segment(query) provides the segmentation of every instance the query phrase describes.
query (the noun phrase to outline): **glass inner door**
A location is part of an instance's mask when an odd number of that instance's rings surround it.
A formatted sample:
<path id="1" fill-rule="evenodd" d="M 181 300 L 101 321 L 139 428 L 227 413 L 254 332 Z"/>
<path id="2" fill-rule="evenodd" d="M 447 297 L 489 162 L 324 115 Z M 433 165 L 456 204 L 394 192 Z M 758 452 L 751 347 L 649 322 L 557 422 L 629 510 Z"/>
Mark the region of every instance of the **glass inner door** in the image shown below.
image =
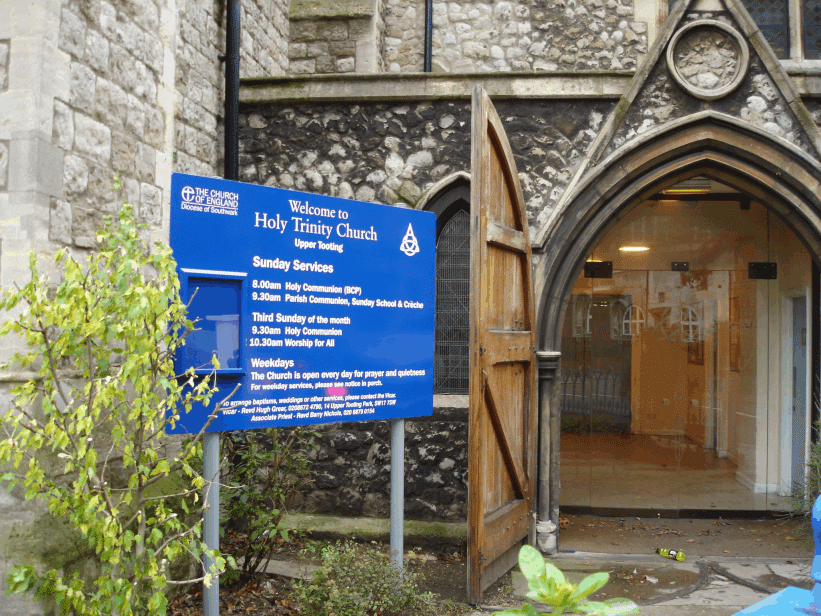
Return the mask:
<path id="1" fill-rule="evenodd" d="M 705 198 L 699 201 L 647 202 L 616 224 L 592 251 L 589 267 L 580 275 L 566 305 L 560 378 L 561 446 L 561 508 L 591 508 L 595 512 L 672 512 L 685 517 L 699 512 L 789 510 L 789 493 L 800 488 L 806 467 L 808 412 L 804 400 L 809 383 L 806 354 L 800 347 L 808 327 L 796 305 L 805 306 L 810 273 L 809 255 L 792 232 L 758 203 L 745 210 L 738 201 Z"/>

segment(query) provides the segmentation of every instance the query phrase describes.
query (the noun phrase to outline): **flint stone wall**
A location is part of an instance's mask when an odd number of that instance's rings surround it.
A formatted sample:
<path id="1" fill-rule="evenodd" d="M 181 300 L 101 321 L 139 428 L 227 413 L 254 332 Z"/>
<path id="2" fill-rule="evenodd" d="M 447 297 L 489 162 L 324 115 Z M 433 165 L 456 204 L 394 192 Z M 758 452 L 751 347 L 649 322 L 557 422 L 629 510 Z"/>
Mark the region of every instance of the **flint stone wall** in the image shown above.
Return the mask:
<path id="1" fill-rule="evenodd" d="M 402 105 L 338 103 L 281 107 L 272 104 L 243 108 L 240 126 L 240 168 L 243 181 L 386 204 L 407 203 L 415 207 L 436 182 L 470 168 L 470 101 L 436 101 Z M 531 220 L 548 215 L 553 200 L 557 199 L 614 103 L 590 100 L 552 101 L 498 101 L 496 105 L 511 142 Z M 388 422 L 360 422 L 319 426 L 320 447 L 315 456 L 314 485 L 293 507 L 298 511 L 384 517 L 389 513 L 390 430 Z M 438 408 L 431 417 L 410 419 L 406 423 L 406 516 L 417 519 L 458 520 L 466 518 L 467 409 Z"/>
<path id="2" fill-rule="evenodd" d="M 458 172 L 470 172 L 470 101 L 433 101 L 396 105 L 341 103 L 279 107 L 272 104 L 245 107 L 240 120 L 240 172 L 242 181 L 391 205 L 399 202 L 415 207 L 435 183 Z M 564 190 L 614 102 L 592 100 L 560 101 L 506 100 L 495 103 L 514 151 L 532 229 L 543 221 Z"/>
<path id="3" fill-rule="evenodd" d="M 425 0 L 385 0 L 385 22 L 386 28 L 385 37 L 380 49 L 388 72 L 394 73 L 407 72 L 424 72 L 425 18 Z"/>
<path id="4" fill-rule="evenodd" d="M 315 425 L 319 433 L 318 448 L 313 454 L 313 483 L 289 508 L 293 511 L 375 517 L 388 517 L 390 513 L 390 423 L 385 421 Z M 411 519 L 450 521 L 466 519 L 467 485 L 467 408 L 437 408 L 432 416 L 405 420 L 405 515 Z"/>
<path id="5" fill-rule="evenodd" d="M 434 2 L 433 56 L 436 70 L 446 72 L 609 70 L 634 69 L 647 52 L 647 24 L 634 19 L 633 0 L 532 0 L 528 1 L 476 2 Z"/>

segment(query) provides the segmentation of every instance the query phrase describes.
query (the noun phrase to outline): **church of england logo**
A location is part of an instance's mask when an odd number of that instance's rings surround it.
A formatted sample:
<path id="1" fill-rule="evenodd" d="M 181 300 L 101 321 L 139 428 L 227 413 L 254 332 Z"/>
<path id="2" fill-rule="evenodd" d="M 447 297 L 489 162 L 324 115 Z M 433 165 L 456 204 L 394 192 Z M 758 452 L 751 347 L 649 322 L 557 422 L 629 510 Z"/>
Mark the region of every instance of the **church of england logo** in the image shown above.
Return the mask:
<path id="1" fill-rule="evenodd" d="M 420 252 L 418 241 L 413 232 L 411 224 L 409 224 L 407 231 L 400 245 L 399 249 L 405 254 L 410 257 Z"/>
<path id="2" fill-rule="evenodd" d="M 180 192 L 182 200 L 180 204 L 181 209 L 217 214 L 238 215 L 239 194 L 232 191 L 221 190 L 198 187 L 184 186 Z"/>

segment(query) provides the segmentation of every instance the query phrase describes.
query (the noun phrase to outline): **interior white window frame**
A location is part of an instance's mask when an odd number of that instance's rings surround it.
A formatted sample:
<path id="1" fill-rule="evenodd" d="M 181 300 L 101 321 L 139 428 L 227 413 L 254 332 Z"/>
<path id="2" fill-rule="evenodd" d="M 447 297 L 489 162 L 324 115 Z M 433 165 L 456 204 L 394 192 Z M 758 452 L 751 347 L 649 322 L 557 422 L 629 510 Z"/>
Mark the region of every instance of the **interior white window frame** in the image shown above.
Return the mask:
<path id="1" fill-rule="evenodd" d="M 625 337 L 632 337 L 638 334 L 646 323 L 646 318 L 643 309 L 638 304 L 630 304 L 626 309 L 622 321 L 622 335 Z M 634 308 L 638 318 L 633 318 L 634 312 Z M 636 327 L 635 334 L 633 329 L 634 325 Z"/>
<path id="2" fill-rule="evenodd" d="M 681 307 L 681 316 L 679 325 L 681 329 L 681 338 L 683 342 L 699 342 L 702 338 L 702 320 L 698 309 L 690 305 L 685 305 Z"/>

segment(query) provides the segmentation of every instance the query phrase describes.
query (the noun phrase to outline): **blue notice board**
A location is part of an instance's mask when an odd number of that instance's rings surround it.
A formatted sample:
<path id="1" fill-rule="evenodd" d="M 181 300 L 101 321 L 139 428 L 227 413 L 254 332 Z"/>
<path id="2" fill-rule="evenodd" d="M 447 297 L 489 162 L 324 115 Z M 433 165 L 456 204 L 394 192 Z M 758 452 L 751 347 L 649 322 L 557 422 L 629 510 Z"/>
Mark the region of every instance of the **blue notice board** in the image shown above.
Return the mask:
<path id="1" fill-rule="evenodd" d="M 172 178 L 170 243 L 178 265 L 183 301 L 191 301 L 189 317 L 199 319 L 178 359 L 181 370 L 193 365 L 203 374 L 211 373 L 210 359 L 215 353 L 219 360 L 218 391 L 209 408 L 195 407 L 169 432 L 199 432 L 214 405 L 239 384 L 238 390 L 209 428 L 211 432 L 347 421 L 390 419 L 432 414 L 435 301 L 435 214 L 211 178 L 174 174 Z"/>

